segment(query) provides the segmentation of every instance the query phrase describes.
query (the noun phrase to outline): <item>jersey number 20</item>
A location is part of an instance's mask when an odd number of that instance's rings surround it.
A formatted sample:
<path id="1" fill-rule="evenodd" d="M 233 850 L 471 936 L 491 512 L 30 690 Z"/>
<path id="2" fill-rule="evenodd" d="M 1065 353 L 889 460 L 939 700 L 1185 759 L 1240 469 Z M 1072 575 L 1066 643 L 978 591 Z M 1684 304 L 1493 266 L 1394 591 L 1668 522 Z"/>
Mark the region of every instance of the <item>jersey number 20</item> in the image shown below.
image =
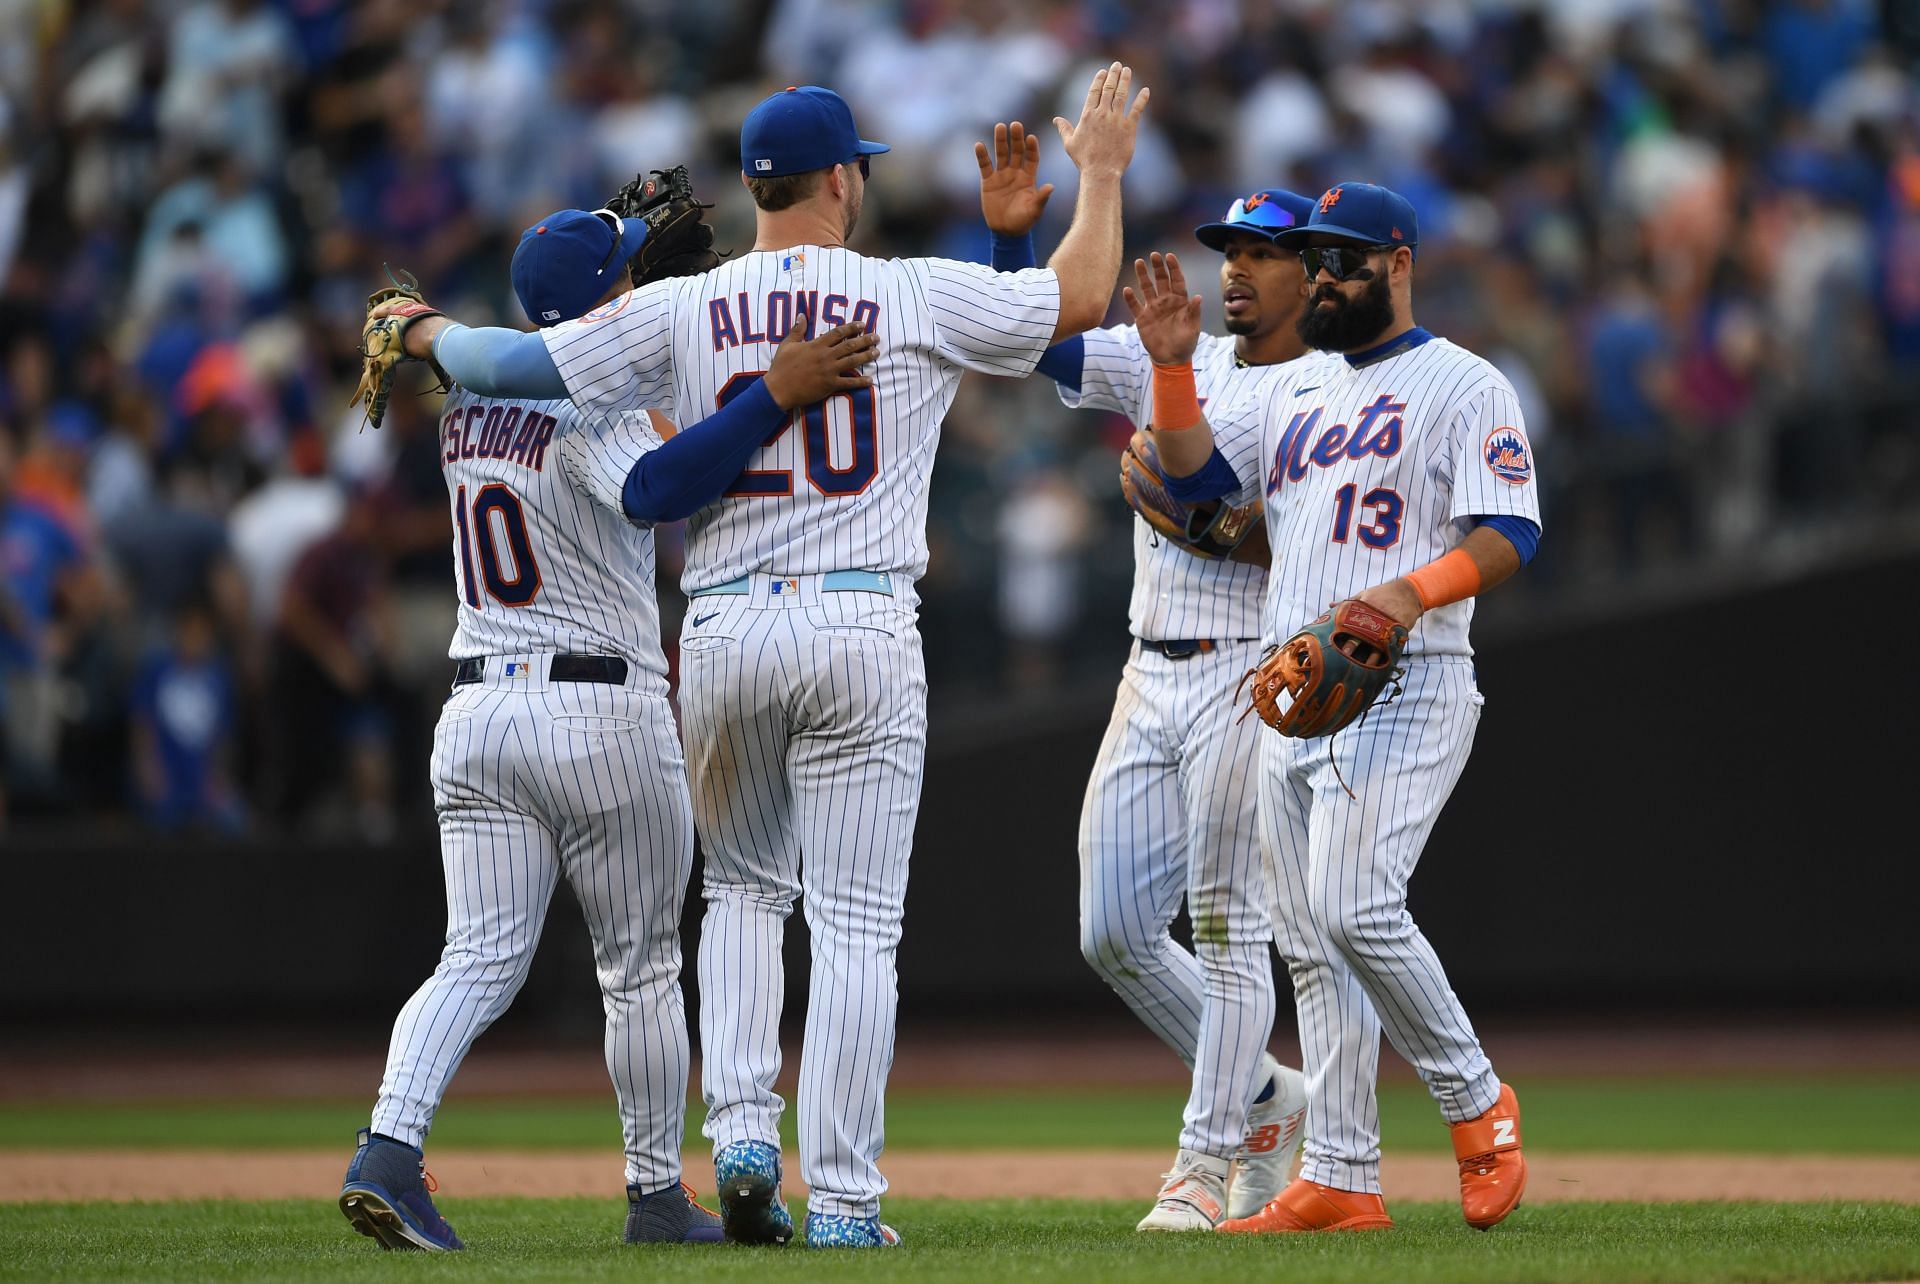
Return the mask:
<path id="1" fill-rule="evenodd" d="M 520 498 L 504 483 L 489 483 L 478 490 L 472 502 L 470 518 L 466 485 L 458 486 L 455 501 L 455 524 L 459 546 L 462 586 L 466 604 L 475 609 L 483 609 L 475 574 L 476 557 L 487 594 L 506 607 L 525 607 L 535 600 L 543 583 L 531 548 Z M 499 541 L 505 541 L 507 560 L 503 563 Z"/>
<path id="2" fill-rule="evenodd" d="M 781 424 L 763 443 L 762 449 L 773 447 L 798 419 L 802 428 L 807 479 L 820 494 L 835 499 L 861 494 L 878 473 L 877 435 L 875 425 L 877 399 L 874 387 L 840 392 L 825 401 L 806 407 Z M 729 497 L 784 497 L 793 494 L 793 475 L 791 469 L 744 470 L 724 494 Z M 849 411 L 852 460 L 836 468 L 830 438 L 830 408 L 844 399 Z M 723 407 L 765 372 L 761 371 L 736 373 L 720 390 L 716 406 Z"/>

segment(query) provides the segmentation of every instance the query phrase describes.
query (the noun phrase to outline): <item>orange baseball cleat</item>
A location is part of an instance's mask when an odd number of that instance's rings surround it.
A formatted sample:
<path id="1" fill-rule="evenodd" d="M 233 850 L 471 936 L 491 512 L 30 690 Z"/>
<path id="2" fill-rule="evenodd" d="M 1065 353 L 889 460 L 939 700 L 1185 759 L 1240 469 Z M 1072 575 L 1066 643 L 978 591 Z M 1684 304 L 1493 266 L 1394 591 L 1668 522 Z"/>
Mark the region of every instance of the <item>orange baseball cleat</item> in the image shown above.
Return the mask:
<path id="1" fill-rule="evenodd" d="M 1249 1217 L 1224 1222 L 1216 1229 L 1230 1233 L 1285 1233 L 1289 1232 L 1386 1230 L 1394 1227 L 1379 1194 L 1345 1191 L 1300 1178 L 1293 1181 L 1258 1212 Z"/>
<path id="2" fill-rule="evenodd" d="M 1478 1118 L 1451 1125 L 1453 1148 L 1458 1161 L 1463 1215 L 1468 1224 L 1483 1231 L 1492 1228 L 1520 1205 L 1526 1183 L 1526 1164 L 1521 1151 L 1520 1118 L 1516 1094 L 1510 1085 L 1502 1084 L 1496 1103 Z"/>

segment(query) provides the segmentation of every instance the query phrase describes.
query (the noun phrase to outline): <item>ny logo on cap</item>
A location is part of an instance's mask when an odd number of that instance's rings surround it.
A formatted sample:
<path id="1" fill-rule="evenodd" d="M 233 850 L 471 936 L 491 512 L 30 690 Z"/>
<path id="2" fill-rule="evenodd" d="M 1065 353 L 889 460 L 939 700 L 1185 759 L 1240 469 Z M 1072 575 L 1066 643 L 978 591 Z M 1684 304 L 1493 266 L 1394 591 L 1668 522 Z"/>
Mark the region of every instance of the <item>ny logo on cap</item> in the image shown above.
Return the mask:
<path id="1" fill-rule="evenodd" d="M 1250 211 L 1268 202 L 1270 198 L 1266 192 L 1262 191 L 1253 194 L 1246 199 L 1244 203 L 1245 210 Z"/>
<path id="2" fill-rule="evenodd" d="M 1343 193 L 1340 188 L 1333 188 L 1324 193 L 1319 203 L 1319 208 L 1322 213 L 1326 212 L 1338 203 Z"/>

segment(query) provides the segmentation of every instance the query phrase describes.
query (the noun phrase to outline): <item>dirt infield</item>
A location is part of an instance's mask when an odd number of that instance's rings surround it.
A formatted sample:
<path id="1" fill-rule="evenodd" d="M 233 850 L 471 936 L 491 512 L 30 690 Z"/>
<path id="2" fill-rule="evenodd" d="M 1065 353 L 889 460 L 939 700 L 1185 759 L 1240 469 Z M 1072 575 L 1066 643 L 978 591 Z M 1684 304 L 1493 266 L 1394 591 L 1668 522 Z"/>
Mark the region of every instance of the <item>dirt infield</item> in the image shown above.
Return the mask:
<path id="1" fill-rule="evenodd" d="M 1570 1154 L 1530 1153 L 1529 1201 L 1886 1200 L 1920 1203 L 1920 1161 L 1880 1157 Z M 0 1163 L 0 1202 L 327 1198 L 337 1192 L 344 1156 L 334 1151 L 20 1151 L 6 1151 Z M 884 1164 L 896 1197 L 970 1199 L 1020 1197 L 1145 1199 L 1157 1188 L 1167 1155 L 1160 1151 L 911 1151 L 888 1156 Z M 434 1157 L 433 1168 L 442 1190 L 453 1196 L 618 1196 L 623 1181 L 617 1156 L 606 1153 L 507 1151 L 448 1151 Z M 1383 1170 L 1387 1196 L 1395 1200 L 1445 1200 L 1458 1195 L 1453 1165 L 1444 1154 L 1387 1158 Z M 688 1153 L 684 1167 L 692 1177 L 711 1172 L 706 1155 Z M 804 1186 L 791 1179 L 792 1194 L 804 1194 Z"/>

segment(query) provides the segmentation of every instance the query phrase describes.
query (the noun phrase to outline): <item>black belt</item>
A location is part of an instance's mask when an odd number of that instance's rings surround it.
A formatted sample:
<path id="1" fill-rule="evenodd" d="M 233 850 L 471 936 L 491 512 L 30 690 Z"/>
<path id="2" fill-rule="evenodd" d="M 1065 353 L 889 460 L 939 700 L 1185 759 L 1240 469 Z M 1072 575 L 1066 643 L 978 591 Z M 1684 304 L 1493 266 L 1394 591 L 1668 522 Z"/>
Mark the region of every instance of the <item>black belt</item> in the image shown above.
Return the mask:
<path id="1" fill-rule="evenodd" d="M 568 682 L 625 685 L 628 673 L 628 661 L 619 657 L 593 655 L 561 654 L 551 657 L 548 676 L 550 682 Z M 485 662 L 479 658 L 468 658 L 458 663 L 452 685 L 472 684 L 482 680 Z"/>
<path id="2" fill-rule="evenodd" d="M 1143 649 L 1157 652 L 1171 659 L 1186 660 L 1198 654 L 1211 652 L 1225 643 L 1220 641 L 1204 639 L 1154 640 L 1140 639 Z"/>

